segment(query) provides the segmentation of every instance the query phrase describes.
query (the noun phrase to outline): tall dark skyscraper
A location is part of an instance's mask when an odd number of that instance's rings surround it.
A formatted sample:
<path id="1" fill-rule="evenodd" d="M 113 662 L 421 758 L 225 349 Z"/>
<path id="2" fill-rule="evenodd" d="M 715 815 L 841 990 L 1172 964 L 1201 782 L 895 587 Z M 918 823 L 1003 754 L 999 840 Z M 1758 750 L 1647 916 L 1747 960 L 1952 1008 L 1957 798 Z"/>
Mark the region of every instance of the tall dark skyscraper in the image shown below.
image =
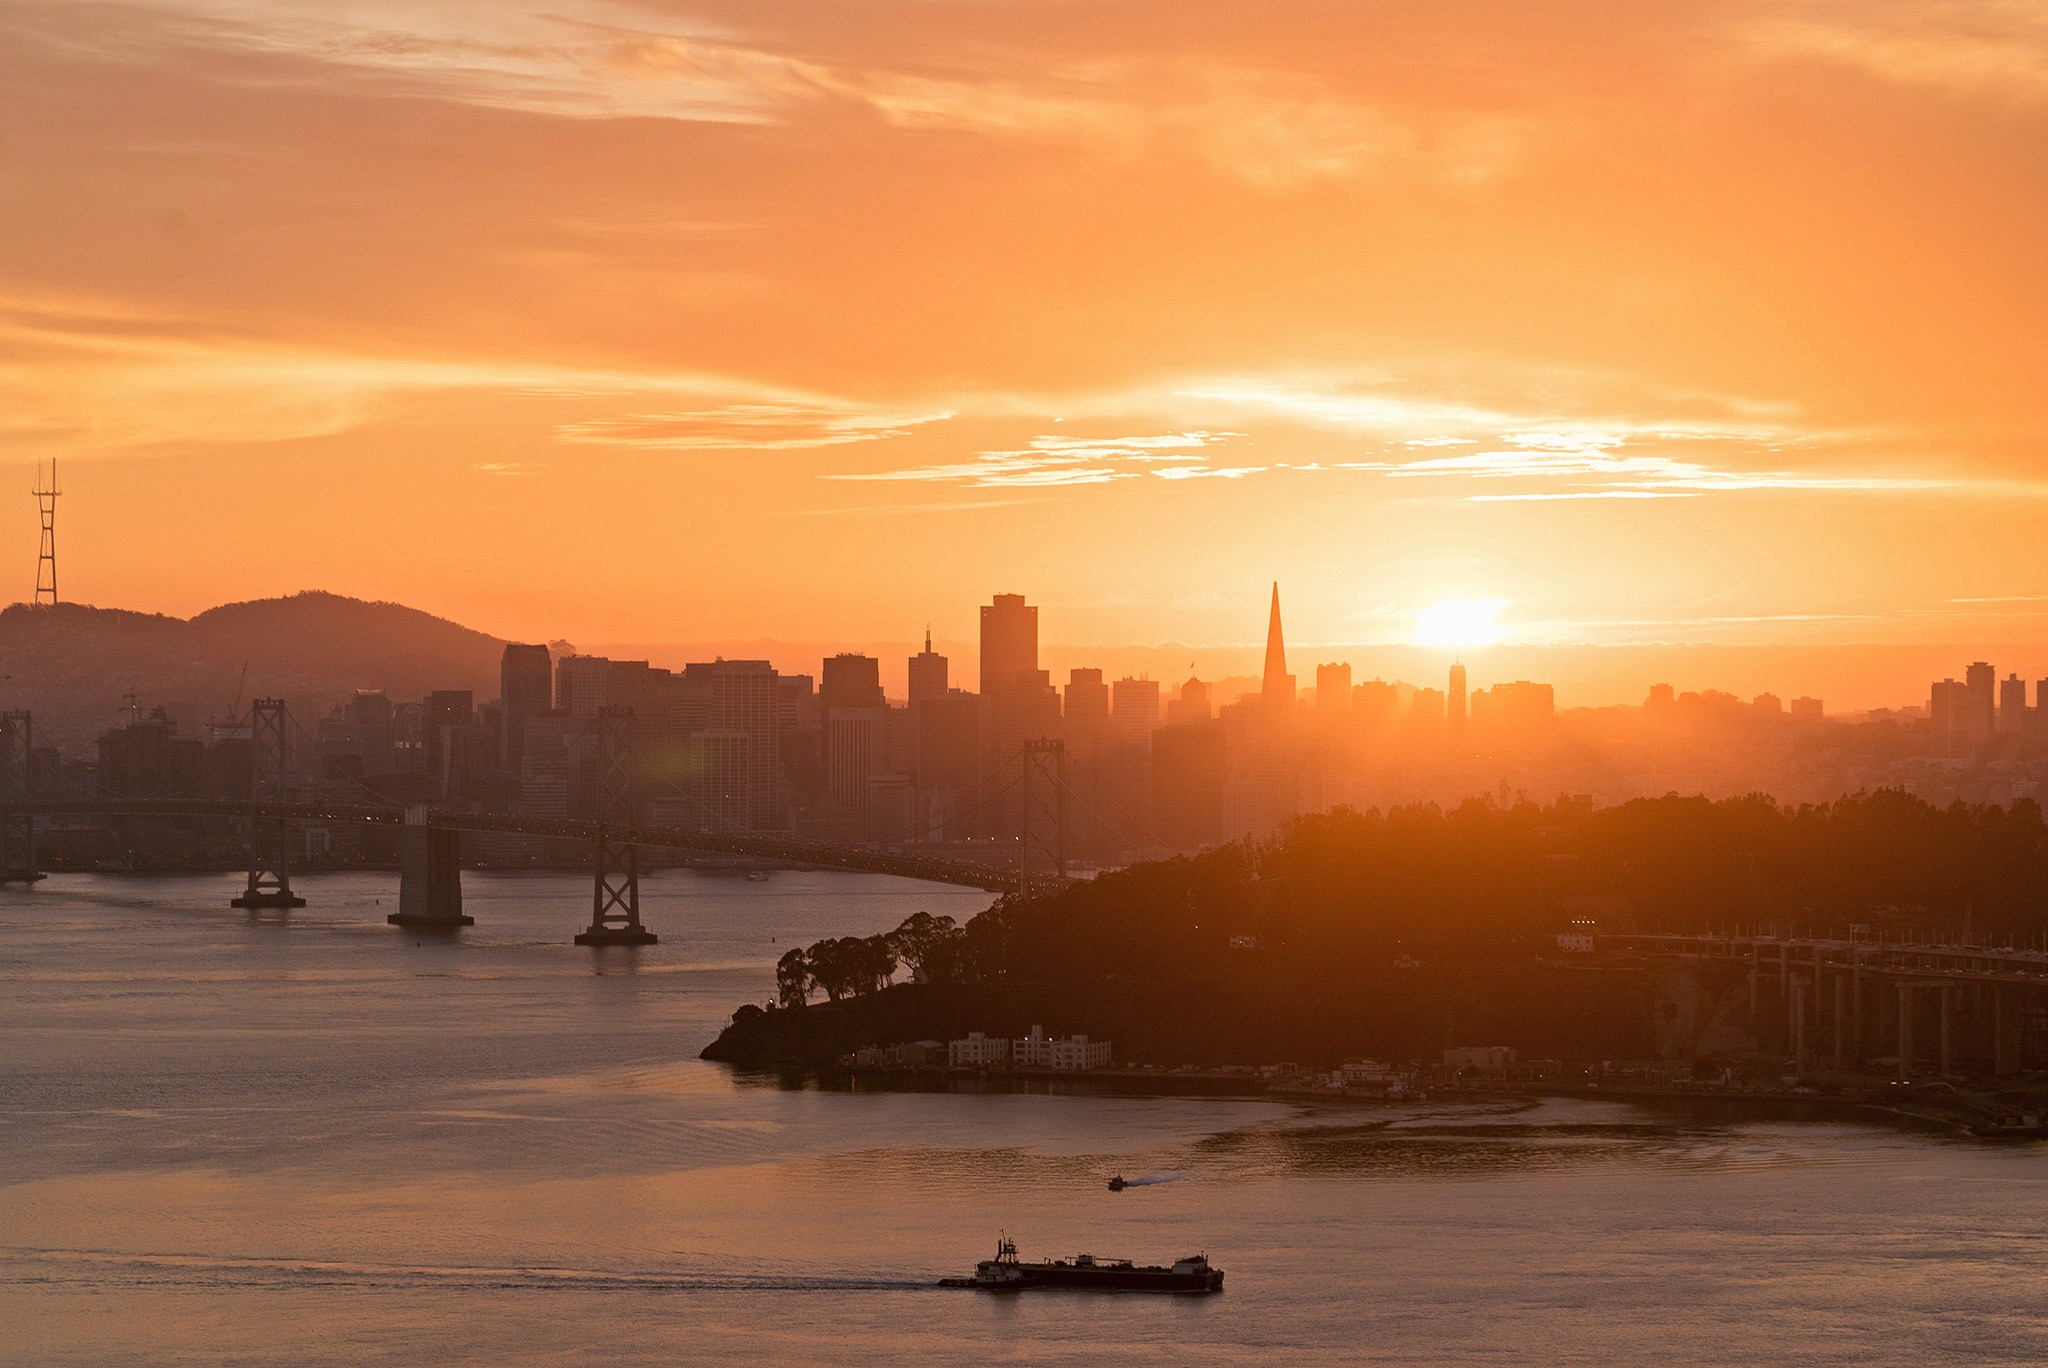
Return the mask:
<path id="1" fill-rule="evenodd" d="M 1964 732 L 1967 743 L 1973 746 L 1980 745 L 1989 740 L 1995 730 L 1996 716 L 1996 671 L 1988 662 L 1978 661 L 1967 667 L 1964 684 L 1965 694 Z"/>
<path id="2" fill-rule="evenodd" d="M 923 652 L 909 658 L 908 667 L 908 699 L 913 704 L 926 699 L 942 697 L 947 693 L 949 665 L 948 658 L 933 651 L 929 627 L 926 632 Z"/>
<path id="3" fill-rule="evenodd" d="M 1023 595 L 996 594 L 991 604 L 980 608 L 980 691 L 986 695 L 994 695 L 1006 689 L 1034 679 L 1038 670 L 1038 608 L 1028 605 Z"/>
<path id="4" fill-rule="evenodd" d="M 828 715 L 835 710 L 864 709 L 881 709 L 887 705 L 879 677 L 879 660 L 856 653 L 841 653 L 823 660 L 818 695 L 821 712 Z"/>
<path id="5" fill-rule="evenodd" d="M 1467 671 L 1460 661 L 1450 667 L 1448 684 L 1447 713 L 1451 736 L 1454 742 L 1462 736 L 1467 716 Z"/>
<path id="6" fill-rule="evenodd" d="M 1064 692 L 1064 715 L 1070 736 L 1084 733 L 1092 729 L 1107 729 L 1110 719 L 1111 692 L 1099 668 L 1073 668 Z"/>
<path id="7" fill-rule="evenodd" d="M 518 775 L 524 750 L 524 735 L 527 721 L 551 707 L 553 674 L 550 653 L 545 645 L 510 643 L 505 647 L 501 660 L 501 724 L 500 746 L 503 766 L 508 772 Z"/>
<path id="8" fill-rule="evenodd" d="M 2026 682 L 2016 673 L 2012 673 L 2000 684 L 1998 704 L 1997 729 L 2001 732 L 2019 731 L 2026 725 L 2028 716 Z"/>
<path id="9" fill-rule="evenodd" d="M 427 695 L 422 726 L 427 762 L 427 773 L 439 782 L 445 778 L 446 735 L 450 729 L 469 726 L 474 720 L 473 692 L 469 690 L 436 690 Z"/>
<path id="10" fill-rule="evenodd" d="M 1268 633 L 1261 693 L 1262 702 L 1270 709 L 1290 711 L 1295 701 L 1296 685 L 1295 677 L 1287 672 L 1278 587 L 1275 581 L 1272 591 Z"/>

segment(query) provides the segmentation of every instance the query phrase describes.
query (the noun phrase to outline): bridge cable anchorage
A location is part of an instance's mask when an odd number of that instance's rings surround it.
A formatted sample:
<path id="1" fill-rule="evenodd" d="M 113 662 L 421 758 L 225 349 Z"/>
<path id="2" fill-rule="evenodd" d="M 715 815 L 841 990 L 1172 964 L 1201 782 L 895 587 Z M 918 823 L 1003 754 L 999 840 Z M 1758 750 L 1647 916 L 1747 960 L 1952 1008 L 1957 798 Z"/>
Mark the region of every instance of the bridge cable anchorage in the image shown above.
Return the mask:
<path id="1" fill-rule="evenodd" d="M 600 815 L 594 847 L 593 921 L 587 929 L 573 938 L 575 944 L 590 946 L 637 946 L 657 943 L 658 937 L 641 924 L 636 844 L 632 841 L 635 826 L 632 733 L 633 710 L 629 707 L 601 707 L 594 721 L 600 782 Z"/>
<path id="2" fill-rule="evenodd" d="M 267 806 L 284 804 L 289 796 L 288 714 L 282 698 L 259 698 L 252 701 L 250 715 L 250 790 L 247 823 L 248 882 L 245 893 L 231 900 L 231 906 L 253 910 L 305 907 L 305 899 L 292 892 L 289 879 L 290 847 L 299 830 L 291 819 L 266 810 Z"/>
<path id="3" fill-rule="evenodd" d="M 0 883 L 32 883 L 45 877 L 37 867 L 35 817 L 28 804 L 32 794 L 33 753 L 31 712 L 23 710 L 0 713 Z"/>

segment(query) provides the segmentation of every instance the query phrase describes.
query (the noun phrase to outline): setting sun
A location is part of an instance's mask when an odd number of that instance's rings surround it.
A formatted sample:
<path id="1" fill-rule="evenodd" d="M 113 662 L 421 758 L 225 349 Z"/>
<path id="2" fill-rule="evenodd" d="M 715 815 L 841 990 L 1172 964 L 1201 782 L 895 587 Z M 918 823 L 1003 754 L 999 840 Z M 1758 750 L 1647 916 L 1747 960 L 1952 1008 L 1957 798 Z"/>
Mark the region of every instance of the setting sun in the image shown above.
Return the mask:
<path id="1" fill-rule="evenodd" d="M 1428 646 L 1477 646 L 1494 644 L 1504 636 L 1496 617 L 1508 601 L 1497 597 L 1471 599 L 1445 599 L 1421 610 L 1416 614 L 1415 637 L 1416 644 Z"/>

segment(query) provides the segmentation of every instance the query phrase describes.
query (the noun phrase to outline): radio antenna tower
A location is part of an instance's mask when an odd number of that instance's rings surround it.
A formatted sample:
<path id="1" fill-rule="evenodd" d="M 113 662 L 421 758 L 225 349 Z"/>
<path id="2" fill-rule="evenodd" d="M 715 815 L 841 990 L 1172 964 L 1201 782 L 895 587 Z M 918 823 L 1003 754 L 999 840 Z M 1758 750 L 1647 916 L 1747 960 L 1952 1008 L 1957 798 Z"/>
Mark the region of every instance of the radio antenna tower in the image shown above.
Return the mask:
<path id="1" fill-rule="evenodd" d="M 52 458 L 46 486 L 39 466 L 34 493 L 39 505 L 41 528 L 41 538 L 34 605 L 38 607 L 55 607 L 58 601 L 57 588 L 55 538 L 55 502 L 59 494 L 56 476 L 56 460 Z"/>

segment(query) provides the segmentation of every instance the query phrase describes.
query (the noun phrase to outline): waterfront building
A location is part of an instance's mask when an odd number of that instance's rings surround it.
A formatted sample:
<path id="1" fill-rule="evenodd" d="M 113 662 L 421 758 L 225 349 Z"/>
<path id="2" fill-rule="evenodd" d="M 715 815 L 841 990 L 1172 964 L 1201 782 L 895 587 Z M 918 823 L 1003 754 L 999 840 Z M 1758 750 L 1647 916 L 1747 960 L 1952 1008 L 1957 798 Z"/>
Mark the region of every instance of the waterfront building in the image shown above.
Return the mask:
<path id="1" fill-rule="evenodd" d="M 948 1047 L 948 1063 L 953 1068 L 1006 1068 L 1010 1062 L 1012 1041 L 1006 1037 L 990 1037 L 979 1031 L 970 1033 L 966 1038 L 950 1041 Z"/>
<path id="2" fill-rule="evenodd" d="M 1091 1041 L 1085 1034 L 1057 1038 L 1047 1037 L 1042 1026 L 1034 1025 L 1027 1036 L 1015 1040 L 1011 1046 L 1011 1057 L 1017 1067 L 1069 1070 L 1083 1070 L 1107 1066 L 1111 1061 L 1111 1041 Z"/>

